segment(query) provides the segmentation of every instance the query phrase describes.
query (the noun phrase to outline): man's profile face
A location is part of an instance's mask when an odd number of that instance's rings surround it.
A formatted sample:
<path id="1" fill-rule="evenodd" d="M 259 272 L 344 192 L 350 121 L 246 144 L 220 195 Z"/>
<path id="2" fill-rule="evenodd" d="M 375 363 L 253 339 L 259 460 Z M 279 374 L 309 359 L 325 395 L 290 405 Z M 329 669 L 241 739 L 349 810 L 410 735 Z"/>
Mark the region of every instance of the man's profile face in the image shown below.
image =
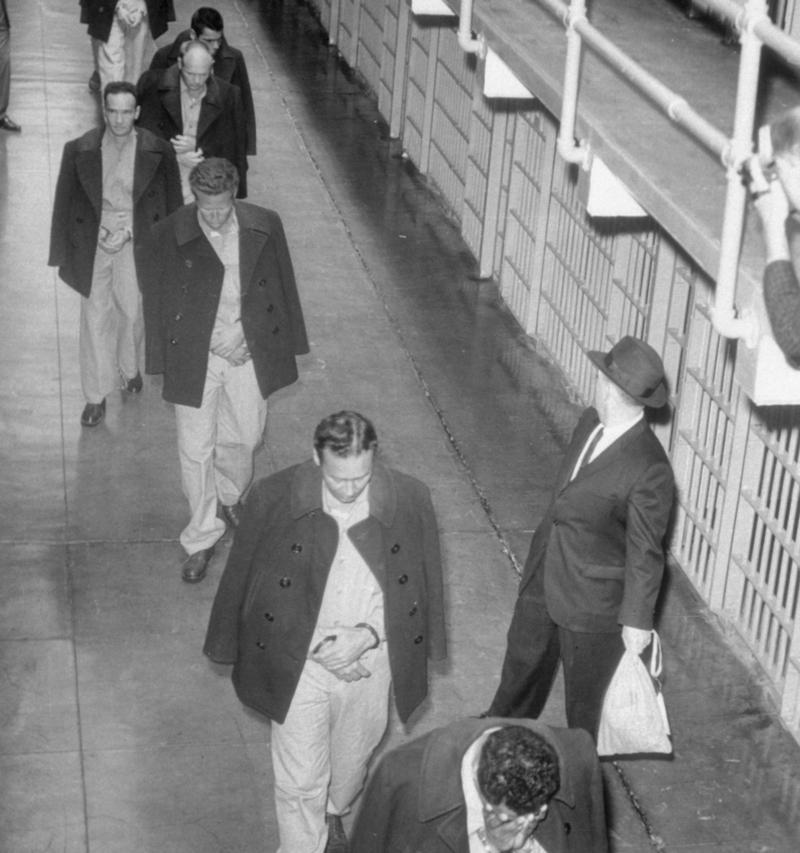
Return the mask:
<path id="1" fill-rule="evenodd" d="M 211 229 L 218 230 L 229 220 L 234 207 L 234 191 L 227 191 L 223 193 L 213 195 L 205 193 L 199 190 L 193 190 L 198 210 L 201 217 Z"/>
<path id="2" fill-rule="evenodd" d="M 220 47 L 223 36 L 222 30 L 217 31 L 204 27 L 199 35 L 195 38 L 207 46 L 212 56 L 215 56 Z"/>
<path id="3" fill-rule="evenodd" d="M 210 75 L 213 59 L 207 51 L 195 49 L 186 53 L 180 60 L 181 77 L 188 91 L 195 95 L 202 91 Z"/>
<path id="4" fill-rule="evenodd" d="M 104 106 L 104 116 L 107 128 L 115 137 L 124 137 L 133 132 L 134 124 L 140 110 L 136 103 L 136 98 L 132 93 L 126 92 L 109 94 L 105 99 Z"/>
<path id="5" fill-rule="evenodd" d="M 372 476 L 374 460 L 374 450 L 365 451 L 355 455 L 341 457 L 324 448 L 321 455 L 315 450 L 314 455 L 314 461 L 321 469 L 323 480 L 328 491 L 335 499 L 342 503 L 353 503 L 366 489 Z"/>

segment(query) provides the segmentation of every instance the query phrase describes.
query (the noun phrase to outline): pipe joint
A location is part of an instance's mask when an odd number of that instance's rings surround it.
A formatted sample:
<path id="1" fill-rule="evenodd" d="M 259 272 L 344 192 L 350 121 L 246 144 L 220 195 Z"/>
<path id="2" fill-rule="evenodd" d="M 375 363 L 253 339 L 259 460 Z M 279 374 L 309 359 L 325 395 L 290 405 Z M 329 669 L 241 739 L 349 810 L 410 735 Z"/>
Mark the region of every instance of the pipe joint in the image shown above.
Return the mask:
<path id="1" fill-rule="evenodd" d="M 771 20 L 768 15 L 767 6 L 764 0 L 746 0 L 745 4 L 736 16 L 733 22 L 736 29 L 740 35 L 740 41 L 746 37 L 751 38 L 757 38 L 755 31 L 756 26 L 760 23 L 772 24 Z"/>
<path id="2" fill-rule="evenodd" d="M 471 30 L 464 32 L 459 28 L 457 35 L 458 44 L 464 52 L 474 54 L 481 60 L 485 59 L 488 50 L 486 42 L 483 34 L 479 34 L 475 37 L 472 36 Z"/>
<path id="3" fill-rule="evenodd" d="M 592 153 L 590 145 L 584 140 L 576 143 L 573 139 L 566 138 L 559 135 L 557 142 L 557 148 L 559 156 L 567 162 L 579 165 L 583 171 L 588 171 L 591 165 Z"/>
<path id="4" fill-rule="evenodd" d="M 576 10 L 570 7 L 565 12 L 563 16 L 563 20 L 565 28 L 568 32 L 575 32 L 577 24 L 587 21 L 587 17 L 585 7 Z"/>

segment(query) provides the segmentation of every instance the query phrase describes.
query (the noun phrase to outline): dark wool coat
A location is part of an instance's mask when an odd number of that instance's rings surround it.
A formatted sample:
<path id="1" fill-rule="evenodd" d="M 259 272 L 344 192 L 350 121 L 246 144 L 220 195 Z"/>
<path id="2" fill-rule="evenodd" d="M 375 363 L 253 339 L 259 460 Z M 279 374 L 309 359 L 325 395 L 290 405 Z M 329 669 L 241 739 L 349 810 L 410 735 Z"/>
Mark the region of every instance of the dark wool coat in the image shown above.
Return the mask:
<path id="1" fill-rule="evenodd" d="M 552 728 L 533 720 L 488 718 L 457 721 L 409 742 L 384 755 L 367 786 L 350 838 L 349 853 L 469 853 L 466 806 L 461 783 L 461 763 L 468 748 L 488 729 L 503 725 L 522 725 L 538 733 L 551 745 L 558 755 L 561 785 L 549 804 L 547 814 L 534 831 L 534 837 L 548 853 L 607 853 L 608 847 L 600 766 L 591 736 L 581 729 Z"/>
<path id="2" fill-rule="evenodd" d="M 555 623 L 575 632 L 606 633 L 619 632 L 621 624 L 650 631 L 665 562 L 663 542 L 674 496 L 674 477 L 666 453 L 644 418 L 580 471 L 573 481 L 569 479 L 592 431 L 599 422 L 596 410 L 589 407 L 581 417 L 558 474 L 551 503 L 534 536 L 519 587 L 521 596 L 537 571 L 545 570 L 545 593 L 548 612 Z"/>
<path id="3" fill-rule="evenodd" d="M 284 722 L 306 661 L 339 535 L 336 521 L 322 510 L 322 477 L 320 468 L 310 461 L 260 480 L 251 490 L 212 609 L 204 651 L 214 661 L 234 664 L 232 678 L 238 697 L 246 705 L 280 723 Z M 384 595 L 385 633 L 396 704 L 403 722 L 427 695 L 427 659 L 440 660 L 446 656 L 443 590 L 438 533 L 429 491 L 420 481 L 375 462 L 369 489 L 370 516 L 349 529 L 348 535 L 381 586 Z"/>
<path id="4" fill-rule="evenodd" d="M 246 153 L 251 156 L 256 154 L 256 117 L 251 86 L 247 69 L 242 52 L 230 46 L 223 37 L 212 66 L 212 74 L 218 78 L 239 88 L 246 117 L 246 130 L 247 138 Z M 178 35 L 174 42 L 157 50 L 150 64 L 150 70 L 162 73 L 176 64 L 181 55 L 181 45 L 191 39 L 191 30 L 186 30 Z"/>
<path id="5" fill-rule="evenodd" d="M 164 374 L 163 396 L 166 401 L 200 408 L 205 384 L 210 344 L 222 289 L 225 268 L 199 225 L 196 205 L 186 205 L 152 229 L 153 250 L 142 281 L 146 334 L 146 372 Z M 253 360 L 260 391 L 264 398 L 297 380 L 296 355 L 307 353 L 309 348 L 291 260 L 281 220 L 277 213 L 244 202 L 234 203 L 239 225 L 240 275 L 242 294 L 241 317 L 245 338 Z"/>
<path id="6" fill-rule="evenodd" d="M 202 150 L 204 157 L 222 157 L 234 164 L 239 174 L 238 198 L 247 198 L 247 158 L 246 154 L 247 136 L 244 109 L 239 89 L 213 76 L 208 77 L 206 94 L 202 101 L 197 130 L 197 148 Z M 141 111 L 137 122 L 138 126 L 146 128 L 160 138 L 168 141 L 183 132 L 180 86 L 180 68 L 176 65 L 164 72 L 147 70 L 137 83 L 138 97 Z"/>
<path id="7" fill-rule="evenodd" d="M 99 39 L 104 42 L 108 41 L 118 0 L 81 0 L 81 23 L 88 23 L 88 33 L 91 37 Z M 176 20 L 173 0 L 145 0 L 148 13 L 149 28 L 153 38 L 157 38 L 167 30 L 168 23 Z"/>
<path id="8" fill-rule="evenodd" d="M 102 211 L 102 160 L 101 145 L 105 128 L 96 128 L 65 145 L 55 193 L 48 265 L 59 267 L 59 277 L 82 295 L 88 297 L 91 291 L 92 276 Z M 138 141 L 134 164 L 133 213 L 133 243 L 135 263 L 140 286 L 152 225 L 165 218 L 183 204 L 179 171 L 172 146 L 145 130 L 137 129 Z"/>

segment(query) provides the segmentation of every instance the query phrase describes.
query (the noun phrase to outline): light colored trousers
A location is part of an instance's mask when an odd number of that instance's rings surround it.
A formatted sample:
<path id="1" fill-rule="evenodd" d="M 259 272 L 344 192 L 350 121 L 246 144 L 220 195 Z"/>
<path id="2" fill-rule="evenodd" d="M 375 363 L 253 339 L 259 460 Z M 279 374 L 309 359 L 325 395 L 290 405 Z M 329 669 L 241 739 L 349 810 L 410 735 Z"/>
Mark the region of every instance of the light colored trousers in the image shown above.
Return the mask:
<path id="1" fill-rule="evenodd" d="M 97 47 L 96 56 L 96 63 L 101 82 L 101 93 L 109 82 L 127 81 L 136 84 L 142 74 L 145 53 L 148 45 L 149 22 L 146 16 L 140 23 L 133 27 L 121 22 L 115 14 L 108 40 L 104 42 L 93 39 L 93 47 Z"/>
<path id="2" fill-rule="evenodd" d="M 81 301 L 79 352 L 82 389 L 87 402 L 98 404 L 120 385 L 120 373 L 126 381 L 135 377 L 142 362 L 144 330 L 141 294 L 138 286 L 134 261 L 132 241 L 127 241 L 119 252 L 110 255 L 97 246 L 90 295 Z"/>
<path id="3" fill-rule="evenodd" d="M 254 453 L 262 441 L 267 415 L 267 402 L 261 397 L 252 360 L 235 367 L 223 358 L 210 353 L 201 408 L 176 405 L 177 431 L 183 490 L 190 504 L 191 520 L 180 536 L 181 543 L 189 555 L 211 547 L 220 539 L 225 530 L 225 523 L 217 517 L 218 500 L 225 505 L 236 504 L 252 480 Z"/>
<path id="4" fill-rule="evenodd" d="M 284 724 L 271 723 L 271 747 L 275 779 L 275 799 L 280 838 L 279 853 L 323 853 L 328 841 L 325 814 L 344 815 L 364 785 L 368 762 L 386 730 L 391 679 L 386 644 L 368 653 L 361 659 L 372 676 L 355 682 L 343 682 L 315 662 L 307 660 Z"/>

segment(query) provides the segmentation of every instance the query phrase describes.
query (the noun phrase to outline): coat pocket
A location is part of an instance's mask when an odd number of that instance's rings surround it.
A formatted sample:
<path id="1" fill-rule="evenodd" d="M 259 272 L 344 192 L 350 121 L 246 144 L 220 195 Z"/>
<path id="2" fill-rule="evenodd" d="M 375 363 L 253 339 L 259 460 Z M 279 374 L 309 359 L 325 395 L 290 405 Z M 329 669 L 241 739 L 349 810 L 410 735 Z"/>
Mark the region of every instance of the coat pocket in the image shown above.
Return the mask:
<path id="1" fill-rule="evenodd" d="M 591 564 L 587 564 L 582 568 L 581 573 L 585 577 L 620 581 L 624 579 L 625 569 L 625 565 Z"/>

